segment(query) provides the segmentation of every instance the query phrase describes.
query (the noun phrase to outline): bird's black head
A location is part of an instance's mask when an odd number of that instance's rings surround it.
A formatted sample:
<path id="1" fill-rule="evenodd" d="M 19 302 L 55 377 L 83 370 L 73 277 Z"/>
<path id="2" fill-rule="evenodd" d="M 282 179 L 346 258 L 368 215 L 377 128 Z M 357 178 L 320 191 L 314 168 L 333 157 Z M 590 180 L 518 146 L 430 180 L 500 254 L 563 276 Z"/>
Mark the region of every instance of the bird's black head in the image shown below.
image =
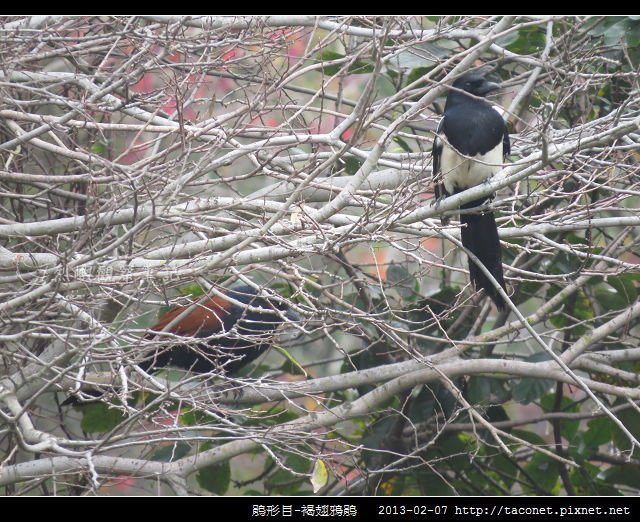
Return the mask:
<path id="1" fill-rule="evenodd" d="M 284 300 L 273 297 L 266 297 L 261 295 L 253 288 L 247 285 L 225 290 L 226 295 L 232 300 L 236 301 L 241 304 L 232 303 L 231 310 L 231 318 L 243 317 L 266 323 L 272 325 L 283 322 L 281 315 L 277 312 L 282 312 L 287 319 L 294 321 L 298 319 L 295 314 Z"/>
<path id="2" fill-rule="evenodd" d="M 273 342 L 276 331 L 284 322 L 296 322 L 299 318 L 284 301 L 274 296 L 263 296 L 249 285 L 225 290 L 227 297 L 234 300 L 227 312 L 223 317 L 223 330 L 230 333 L 215 341 L 218 348 L 229 355 L 233 354 L 234 358 L 224 363 L 226 373 L 233 373 L 237 370 L 256 358 Z M 226 358 L 222 357 L 221 362 Z"/>
<path id="3" fill-rule="evenodd" d="M 454 88 L 466 91 L 475 96 L 484 96 L 489 93 L 500 88 L 499 84 L 487 80 L 483 74 L 478 72 L 473 72 L 464 75 L 454 81 L 452 85 Z"/>
<path id="4" fill-rule="evenodd" d="M 244 285 L 231 288 L 224 291 L 227 296 L 242 303 L 252 306 L 267 308 L 275 308 L 281 311 L 285 311 L 288 309 L 288 305 L 282 299 L 278 299 L 274 297 L 266 297 L 260 294 L 257 290 L 252 287 L 247 285 Z"/>

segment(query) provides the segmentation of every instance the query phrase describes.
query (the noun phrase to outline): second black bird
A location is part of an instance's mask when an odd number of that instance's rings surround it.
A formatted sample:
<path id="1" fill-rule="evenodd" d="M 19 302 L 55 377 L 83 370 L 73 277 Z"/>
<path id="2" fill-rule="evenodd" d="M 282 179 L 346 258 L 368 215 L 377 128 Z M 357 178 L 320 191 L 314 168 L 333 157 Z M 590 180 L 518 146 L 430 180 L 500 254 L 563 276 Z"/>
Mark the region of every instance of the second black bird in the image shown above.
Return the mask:
<path id="1" fill-rule="evenodd" d="M 507 128 L 500 114 L 482 97 L 500 87 L 496 84 L 486 80 L 482 74 L 475 72 L 459 77 L 453 84 L 446 101 L 444 113 L 439 125 L 433 147 L 433 169 L 436 197 L 438 199 L 460 192 L 484 182 L 500 171 L 505 157 L 510 154 L 510 143 Z M 501 247 L 494 215 L 490 210 L 460 214 L 462 244 L 479 259 L 501 286 L 505 290 L 502 266 Z M 506 308 L 506 303 L 493 284 L 476 264 L 469 259 L 470 277 L 475 289 L 483 289 L 501 311 Z M 489 200 L 491 196 L 474 200 L 461 206 L 461 210 L 468 210 L 482 205 Z"/>
<path id="2" fill-rule="evenodd" d="M 139 362 L 139 366 L 146 371 L 172 366 L 198 373 L 204 373 L 212 371 L 233 374 L 260 356 L 273 342 L 277 330 L 287 319 L 295 321 L 295 314 L 279 299 L 261 296 L 249 285 L 237 288 L 225 290 L 225 298 L 219 295 L 194 301 L 190 304 L 176 307 L 164 314 L 144 338 L 162 340 L 158 347 Z M 184 337 L 202 339 L 202 342 L 179 342 Z"/>
<path id="3" fill-rule="evenodd" d="M 144 352 L 136 355 L 139 367 L 148 372 L 170 367 L 186 370 L 196 373 L 209 373 L 233 375 L 263 354 L 273 343 L 280 327 L 287 321 L 297 321 L 297 315 L 279 298 L 262 296 L 249 285 L 221 291 L 219 295 L 193 300 L 188 304 L 173 308 L 164 314 L 143 338 L 149 341 L 156 341 L 155 346 L 146 348 Z M 94 389 L 84 389 L 82 400 L 75 394 L 65 400 L 62 405 L 75 405 L 93 402 L 104 393 Z"/>

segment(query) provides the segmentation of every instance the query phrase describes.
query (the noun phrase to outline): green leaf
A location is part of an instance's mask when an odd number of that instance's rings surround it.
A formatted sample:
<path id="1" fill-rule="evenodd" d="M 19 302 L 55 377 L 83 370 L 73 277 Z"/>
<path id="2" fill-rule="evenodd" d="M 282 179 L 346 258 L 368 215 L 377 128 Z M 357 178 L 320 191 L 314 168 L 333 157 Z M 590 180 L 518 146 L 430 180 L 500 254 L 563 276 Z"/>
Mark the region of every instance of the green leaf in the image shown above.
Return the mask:
<path id="1" fill-rule="evenodd" d="M 280 282 L 275 282 L 271 287 L 276 293 L 285 298 L 289 298 L 293 295 L 293 290 L 290 284 L 284 280 Z"/>
<path id="2" fill-rule="evenodd" d="M 400 145 L 400 146 L 405 152 L 410 153 L 412 152 L 412 148 L 408 145 L 406 141 L 401 138 L 397 136 L 393 137 L 393 141 Z"/>
<path id="3" fill-rule="evenodd" d="M 101 156 L 104 155 L 107 150 L 108 144 L 108 142 L 102 141 L 98 141 L 94 143 L 93 143 L 90 148 L 90 152 L 93 154 Z"/>
<path id="4" fill-rule="evenodd" d="M 396 88 L 389 78 L 383 75 L 378 75 L 375 81 L 375 89 L 378 99 L 390 97 L 396 93 Z"/>
<path id="5" fill-rule="evenodd" d="M 514 429 L 512 432 L 513 435 L 535 446 L 542 446 L 546 447 L 547 443 L 541 436 L 534 432 L 521 429 Z"/>
<path id="6" fill-rule="evenodd" d="M 348 156 L 343 160 L 346 172 L 350 175 L 354 175 L 358 171 L 362 165 L 362 160 L 354 156 Z"/>
<path id="7" fill-rule="evenodd" d="M 519 32 L 513 31 L 508 34 L 497 39 L 496 44 L 502 47 L 507 48 L 512 45 L 516 43 L 520 37 Z"/>
<path id="8" fill-rule="evenodd" d="M 406 85 L 410 85 L 424 76 L 430 71 L 431 67 L 416 67 L 411 70 L 407 77 L 406 81 Z"/>
<path id="9" fill-rule="evenodd" d="M 526 474 L 522 473 L 521 478 L 523 482 L 523 488 L 526 493 L 532 495 L 538 495 L 541 493 L 540 488 L 546 493 L 556 493 L 559 489 L 559 467 L 557 462 L 546 455 L 537 452 L 524 467 Z M 530 484 L 532 480 L 534 484 Z"/>
<path id="10" fill-rule="evenodd" d="M 351 74 L 371 74 L 375 69 L 375 65 L 370 62 L 366 62 L 362 60 L 357 60 L 351 64 L 348 68 L 348 72 Z"/>
<path id="11" fill-rule="evenodd" d="M 186 409 L 182 409 L 179 417 L 179 421 L 181 426 L 197 426 L 213 422 L 212 421 L 212 417 L 202 411 L 185 408 Z M 176 407 L 180 407 L 177 404 Z"/>
<path id="12" fill-rule="evenodd" d="M 345 55 L 329 49 L 324 49 L 321 53 L 319 59 L 323 64 L 322 68 L 324 73 L 331 76 L 338 73 L 346 64 L 346 62 L 338 64 L 328 65 L 324 65 L 324 62 L 330 62 L 344 59 Z M 374 62 L 362 60 L 356 60 L 349 64 L 346 71 L 350 74 L 371 74 L 375 69 Z"/>
<path id="13" fill-rule="evenodd" d="M 513 387 L 513 400 L 523 404 L 528 404 L 535 401 L 548 392 L 554 383 L 553 381 L 544 379 L 528 378 L 523 378 Z"/>
<path id="14" fill-rule="evenodd" d="M 285 361 L 281 367 L 281 370 L 292 375 L 302 375 L 308 377 L 307 373 L 303 366 L 292 356 L 290 352 L 283 347 L 274 344 L 272 347 L 274 349 L 284 357 Z"/>
<path id="15" fill-rule="evenodd" d="M 535 378 L 521 378 L 514 386 L 512 392 L 513 400 L 525 404 L 535 401 L 547 394 L 555 383 L 555 380 Z M 541 362 L 550 360 L 550 356 L 545 352 L 539 352 L 525 359 L 528 362 Z"/>
<path id="16" fill-rule="evenodd" d="M 622 466 L 613 466 L 602 471 L 598 476 L 605 482 L 611 484 L 617 484 L 627 486 L 640 491 L 640 466 L 631 464 L 627 464 Z"/>
<path id="17" fill-rule="evenodd" d="M 253 410 L 251 414 L 243 423 L 244 426 L 259 426 L 263 427 L 276 425 L 291 421 L 299 418 L 299 414 L 292 410 L 274 406 L 267 410 Z"/>
<path id="18" fill-rule="evenodd" d="M 91 404 L 83 407 L 84 414 L 81 423 L 82 430 L 89 433 L 104 433 L 112 430 L 126 419 L 125 415 L 119 410 L 105 403 L 101 402 L 99 403 Z"/>
<path id="19" fill-rule="evenodd" d="M 593 295 L 596 301 L 602 306 L 604 310 L 611 311 L 621 310 L 627 307 L 629 304 L 624 296 L 618 293 L 607 285 L 598 285 L 593 290 Z"/>
<path id="20" fill-rule="evenodd" d="M 540 405 L 544 412 L 548 413 L 556 411 L 567 412 L 578 412 L 578 407 L 575 402 L 570 399 L 566 397 L 562 397 L 559 410 L 555 410 L 556 394 L 554 393 L 550 393 L 541 398 Z"/>
<path id="21" fill-rule="evenodd" d="M 640 24 L 636 21 L 627 23 L 627 29 L 625 35 L 626 42 L 629 49 L 637 48 L 640 44 Z"/>
<path id="22" fill-rule="evenodd" d="M 362 455 L 365 463 L 369 469 L 376 469 L 379 465 L 384 457 L 379 450 L 389 450 L 390 441 L 389 434 L 392 433 L 399 419 L 399 415 L 389 415 L 370 425 L 362 438 L 363 451 Z"/>
<path id="23" fill-rule="evenodd" d="M 411 48 L 400 52 L 389 62 L 398 69 L 411 70 L 415 70 L 416 68 L 425 69 L 425 72 L 431 69 L 437 63 L 439 58 L 448 57 L 451 53 L 451 47 L 450 43 L 443 40 L 437 43 L 427 42 L 411 46 Z"/>
<path id="24" fill-rule="evenodd" d="M 550 320 L 553 325 L 558 328 L 565 328 L 570 326 L 572 335 L 575 339 L 585 334 L 592 326 L 594 314 L 591 304 L 584 292 L 580 291 L 575 294 L 575 300 L 571 310 L 565 310 L 566 314 L 557 315 L 553 316 Z M 553 294 L 557 293 L 558 288 L 554 288 Z M 582 322 L 575 324 L 576 319 Z M 548 293 L 548 298 L 552 297 Z M 567 308 L 566 303 L 564 308 Z"/>
<path id="25" fill-rule="evenodd" d="M 587 32 L 593 36 L 601 36 L 612 26 L 620 22 L 620 18 L 613 16 L 609 16 L 599 21 L 595 20 L 595 23 L 586 25 Z"/>
<path id="26" fill-rule="evenodd" d="M 640 437 L 640 413 L 633 409 L 629 408 L 621 411 L 617 413 L 617 417 L 631 434 L 637 439 Z M 632 448 L 632 444 L 627 435 L 616 425 L 612 425 L 613 431 L 613 441 L 618 450 L 625 452 Z M 639 449 L 635 446 L 632 457 L 637 459 L 640 453 Z M 616 401 L 616 405 L 623 403 L 620 401 Z"/>
<path id="27" fill-rule="evenodd" d="M 187 443 L 183 441 L 176 441 L 158 449 L 153 455 L 152 459 L 161 462 L 172 462 L 180 459 L 188 455 L 191 450 L 191 446 Z"/>
<path id="28" fill-rule="evenodd" d="M 620 22 L 610 26 L 604 33 L 604 45 L 612 47 L 625 46 L 625 42 L 626 26 L 625 22 Z"/>
<path id="29" fill-rule="evenodd" d="M 265 483 L 265 487 L 273 492 L 271 494 L 286 495 L 296 495 L 301 493 L 305 494 L 309 492 L 307 481 L 301 479 L 300 474 L 308 474 L 312 467 L 310 460 L 300 455 L 286 452 L 283 457 L 285 464 L 288 469 L 279 468 Z M 298 474 L 292 473 L 290 470 Z"/>
<path id="30" fill-rule="evenodd" d="M 416 474 L 416 478 L 421 488 L 422 495 L 434 496 L 448 496 L 458 494 L 454 486 L 439 473 L 429 471 L 425 473 L 421 470 L 425 468 L 418 468 L 420 471 Z"/>
<path id="31" fill-rule="evenodd" d="M 497 478 L 503 482 L 507 490 L 510 490 L 516 480 L 518 469 L 512 460 L 501 454 L 497 454 L 492 460 L 492 466 L 500 473 L 497 473 Z"/>
<path id="32" fill-rule="evenodd" d="M 515 304 L 518 305 L 522 304 L 528 300 L 532 297 L 536 297 L 540 295 L 540 291 L 543 287 L 543 283 L 538 282 L 534 281 L 523 281 L 518 287 L 518 292 L 511 297 Z"/>
<path id="33" fill-rule="evenodd" d="M 201 286 L 197 284 L 193 284 L 180 288 L 180 296 L 185 297 L 191 297 L 195 298 L 204 295 L 205 291 Z"/>
<path id="34" fill-rule="evenodd" d="M 491 379 L 483 376 L 478 376 L 472 375 L 468 381 L 465 394 L 469 402 L 473 405 L 487 404 L 490 399 L 491 391 Z"/>
<path id="35" fill-rule="evenodd" d="M 323 63 L 322 67 L 324 74 L 331 76 L 337 74 L 343 66 L 345 64 L 325 65 L 324 66 L 324 62 L 329 62 L 345 58 L 345 55 L 336 52 L 329 49 L 324 49 L 321 53 L 319 59 Z"/>
<path id="36" fill-rule="evenodd" d="M 437 415 L 441 415 L 447 418 L 454 412 L 457 407 L 457 399 L 452 395 L 448 389 L 437 383 L 433 383 L 429 385 L 424 385 L 417 396 L 412 400 L 409 416 L 413 422 L 423 422 L 428 421 Z"/>
<path id="37" fill-rule="evenodd" d="M 463 470 L 470 467 L 470 462 L 469 455 L 474 453 L 477 449 L 477 440 L 474 435 L 463 432 L 459 432 L 452 436 L 444 437 L 439 441 L 438 450 L 449 457 L 447 460 L 448 464 L 454 469 L 458 469 Z"/>
<path id="38" fill-rule="evenodd" d="M 558 422 L 560 422 L 560 432 L 563 437 L 568 440 L 573 441 L 580 425 L 580 420 L 573 420 L 563 419 Z M 579 404 L 563 395 L 560 405 L 559 411 L 567 413 L 575 413 L 579 412 Z M 549 413 L 555 411 L 554 408 L 556 400 L 556 394 L 552 393 L 545 396 L 541 399 L 540 404 L 544 412 Z"/>
<path id="39" fill-rule="evenodd" d="M 196 475 L 197 483 L 204 489 L 218 495 L 222 495 L 226 493 L 229 488 L 231 480 L 231 471 L 229 461 L 223 463 L 202 468 Z"/>
<path id="40" fill-rule="evenodd" d="M 384 69 L 384 73 L 388 76 L 390 81 L 395 84 L 396 81 L 399 75 L 399 73 L 389 68 Z"/>
<path id="41" fill-rule="evenodd" d="M 571 468 L 570 473 L 570 479 L 577 495 L 608 496 L 617 495 L 621 495 L 621 492 L 610 484 L 606 482 L 600 477 L 601 467 L 594 465 L 586 461 L 580 463 L 579 469 Z"/>
<path id="42" fill-rule="evenodd" d="M 466 388 L 465 396 L 472 405 L 494 405 L 504 403 L 508 398 L 508 394 L 503 380 L 485 376 L 473 375 L 469 377 Z"/>
<path id="43" fill-rule="evenodd" d="M 590 420 L 587 424 L 588 429 L 582 432 L 579 448 L 580 452 L 589 456 L 592 452 L 596 450 L 601 446 L 609 443 L 612 439 L 612 433 L 613 423 L 608 417 L 602 417 Z"/>
<path id="44" fill-rule="evenodd" d="M 616 292 L 625 305 L 630 305 L 635 303 L 638 298 L 638 294 L 637 285 L 640 280 L 640 274 L 622 274 L 620 275 L 607 277 L 606 283 L 616 290 Z"/>
<path id="45" fill-rule="evenodd" d="M 545 44 L 545 32 L 543 28 L 533 26 L 535 27 L 523 27 L 516 32 L 517 36 L 514 40 L 513 35 L 506 36 L 502 43 L 498 40 L 499 44 L 511 51 L 520 54 L 532 54 L 541 50 Z"/>

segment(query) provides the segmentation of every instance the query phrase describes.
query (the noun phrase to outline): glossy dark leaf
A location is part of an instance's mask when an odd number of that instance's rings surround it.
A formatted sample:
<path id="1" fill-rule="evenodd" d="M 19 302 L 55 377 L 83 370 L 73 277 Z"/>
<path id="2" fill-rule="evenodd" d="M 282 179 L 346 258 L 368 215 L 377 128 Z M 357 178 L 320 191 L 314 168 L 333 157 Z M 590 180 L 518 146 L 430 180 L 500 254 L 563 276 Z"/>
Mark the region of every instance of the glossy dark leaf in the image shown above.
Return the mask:
<path id="1" fill-rule="evenodd" d="M 559 468 L 558 463 L 549 456 L 539 453 L 535 453 L 528 463 L 524 467 L 526 474 L 522 474 L 524 489 L 525 493 L 536 495 L 557 493 L 559 486 Z"/>
<path id="2" fill-rule="evenodd" d="M 202 469 L 196 474 L 196 478 L 200 487 L 212 493 L 219 495 L 225 494 L 229 488 L 231 477 L 231 469 L 228 461 L 220 464 L 206 467 Z"/>
<path id="3" fill-rule="evenodd" d="M 568 440 L 573 441 L 576 435 L 580 425 L 580 420 L 567 419 L 559 420 L 561 436 Z M 579 412 L 579 404 L 564 395 L 560 403 L 560 407 L 557 412 L 562 413 L 575 413 Z M 552 393 L 542 397 L 540 404 L 544 412 L 548 413 L 555 412 L 556 394 Z"/>
<path id="4" fill-rule="evenodd" d="M 176 442 L 172 442 L 158 449 L 153 455 L 153 460 L 161 462 L 173 462 L 182 458 L 189 454 L 191 450 L 191 446 L 187 442 L 178 441 Z"/>
<path id="5" fill-rule="evenodd" d="M 112 430 L 126 419 L 124 415 L 119 409 L 115 408 L 104 402 L 97 402 L 82 407 L 84 413 L 82 418 L 81 425 L 82 430 L 88 433 L 104 433 Z"/>
<path id="6" fill-rule="evenodd" d="M 324 74 L 331 76 L 337 74 L 344 65 L 344 63 L 338 64 L 329 65 L 325 65 L 325 62 L 331 62 L 335 60 L 339 60 L 345 58 L 345 54 L 341 54 L 329 49 L 324 49 L 321 53 L 319 59 L 323 64 L 322 66 Z"/>
<path id="7" fill-rule="evenodd" d="M 343 160 L 344 162 L 346 172 L 350 175 L 354 174 L 359 170 L 362 165 L 362 160 L 354 156 L 349 156 Z"/>
<path id="8" fill-rule="evenodd" d="M 622 485 L 639 490 L 640 490 L 640 466 L 632 464 L 625 464 L 627 465 L 613 466 L 602 471 L 600 477 L 606 482 L 611 484 Z"/>
<path id="9" fill-rule="evenodd" d="M 530 378 L 526 377 L 517 381 L 512 390 L 513 400 L 525 404 L 535 401 L 547 394 L 554 385 L 555 381 L 550 379 Z M 549 360 L 550 356 L 545 352 L 540 352 L 525 359 L 528 362 L 541 362 Z"/>
<path id="10" fill-rule="evenodd" d="M 587 424 L 587 429 L 581 433 L 581 441 L 584 448 L 585 455 L 589 455 L 600 447 L 611 442 L 612 438 L 613 426 L 612 420 L 604 416 L 602 417 L 590 420 Z"/>

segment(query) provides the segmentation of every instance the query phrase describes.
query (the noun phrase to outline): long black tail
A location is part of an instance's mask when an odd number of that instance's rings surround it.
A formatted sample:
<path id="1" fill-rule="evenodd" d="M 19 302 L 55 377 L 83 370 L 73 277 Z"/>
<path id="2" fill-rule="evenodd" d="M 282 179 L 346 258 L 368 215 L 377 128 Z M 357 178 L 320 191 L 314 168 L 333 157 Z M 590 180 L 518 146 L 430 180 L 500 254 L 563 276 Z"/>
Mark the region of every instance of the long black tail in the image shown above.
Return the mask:
<path id="1" fill-rule="evenodd" d="M 473 253 L 484 265 L 498 282 L 503 289 L 505 289 L 502 266 L 501 249 L 495 218 L 491 211 L 479 214 L 461 214 L 461 237 L 463 245 Z M 499 310 L 505 310 L 507 305 L 492 283 L 475 263 L 469 259 L 470 278 L 476 290 L 482 288 L 493 301 Z M 481 202 L 474 201 L 462 207 L 472 208 L 478 206 Z"/>

